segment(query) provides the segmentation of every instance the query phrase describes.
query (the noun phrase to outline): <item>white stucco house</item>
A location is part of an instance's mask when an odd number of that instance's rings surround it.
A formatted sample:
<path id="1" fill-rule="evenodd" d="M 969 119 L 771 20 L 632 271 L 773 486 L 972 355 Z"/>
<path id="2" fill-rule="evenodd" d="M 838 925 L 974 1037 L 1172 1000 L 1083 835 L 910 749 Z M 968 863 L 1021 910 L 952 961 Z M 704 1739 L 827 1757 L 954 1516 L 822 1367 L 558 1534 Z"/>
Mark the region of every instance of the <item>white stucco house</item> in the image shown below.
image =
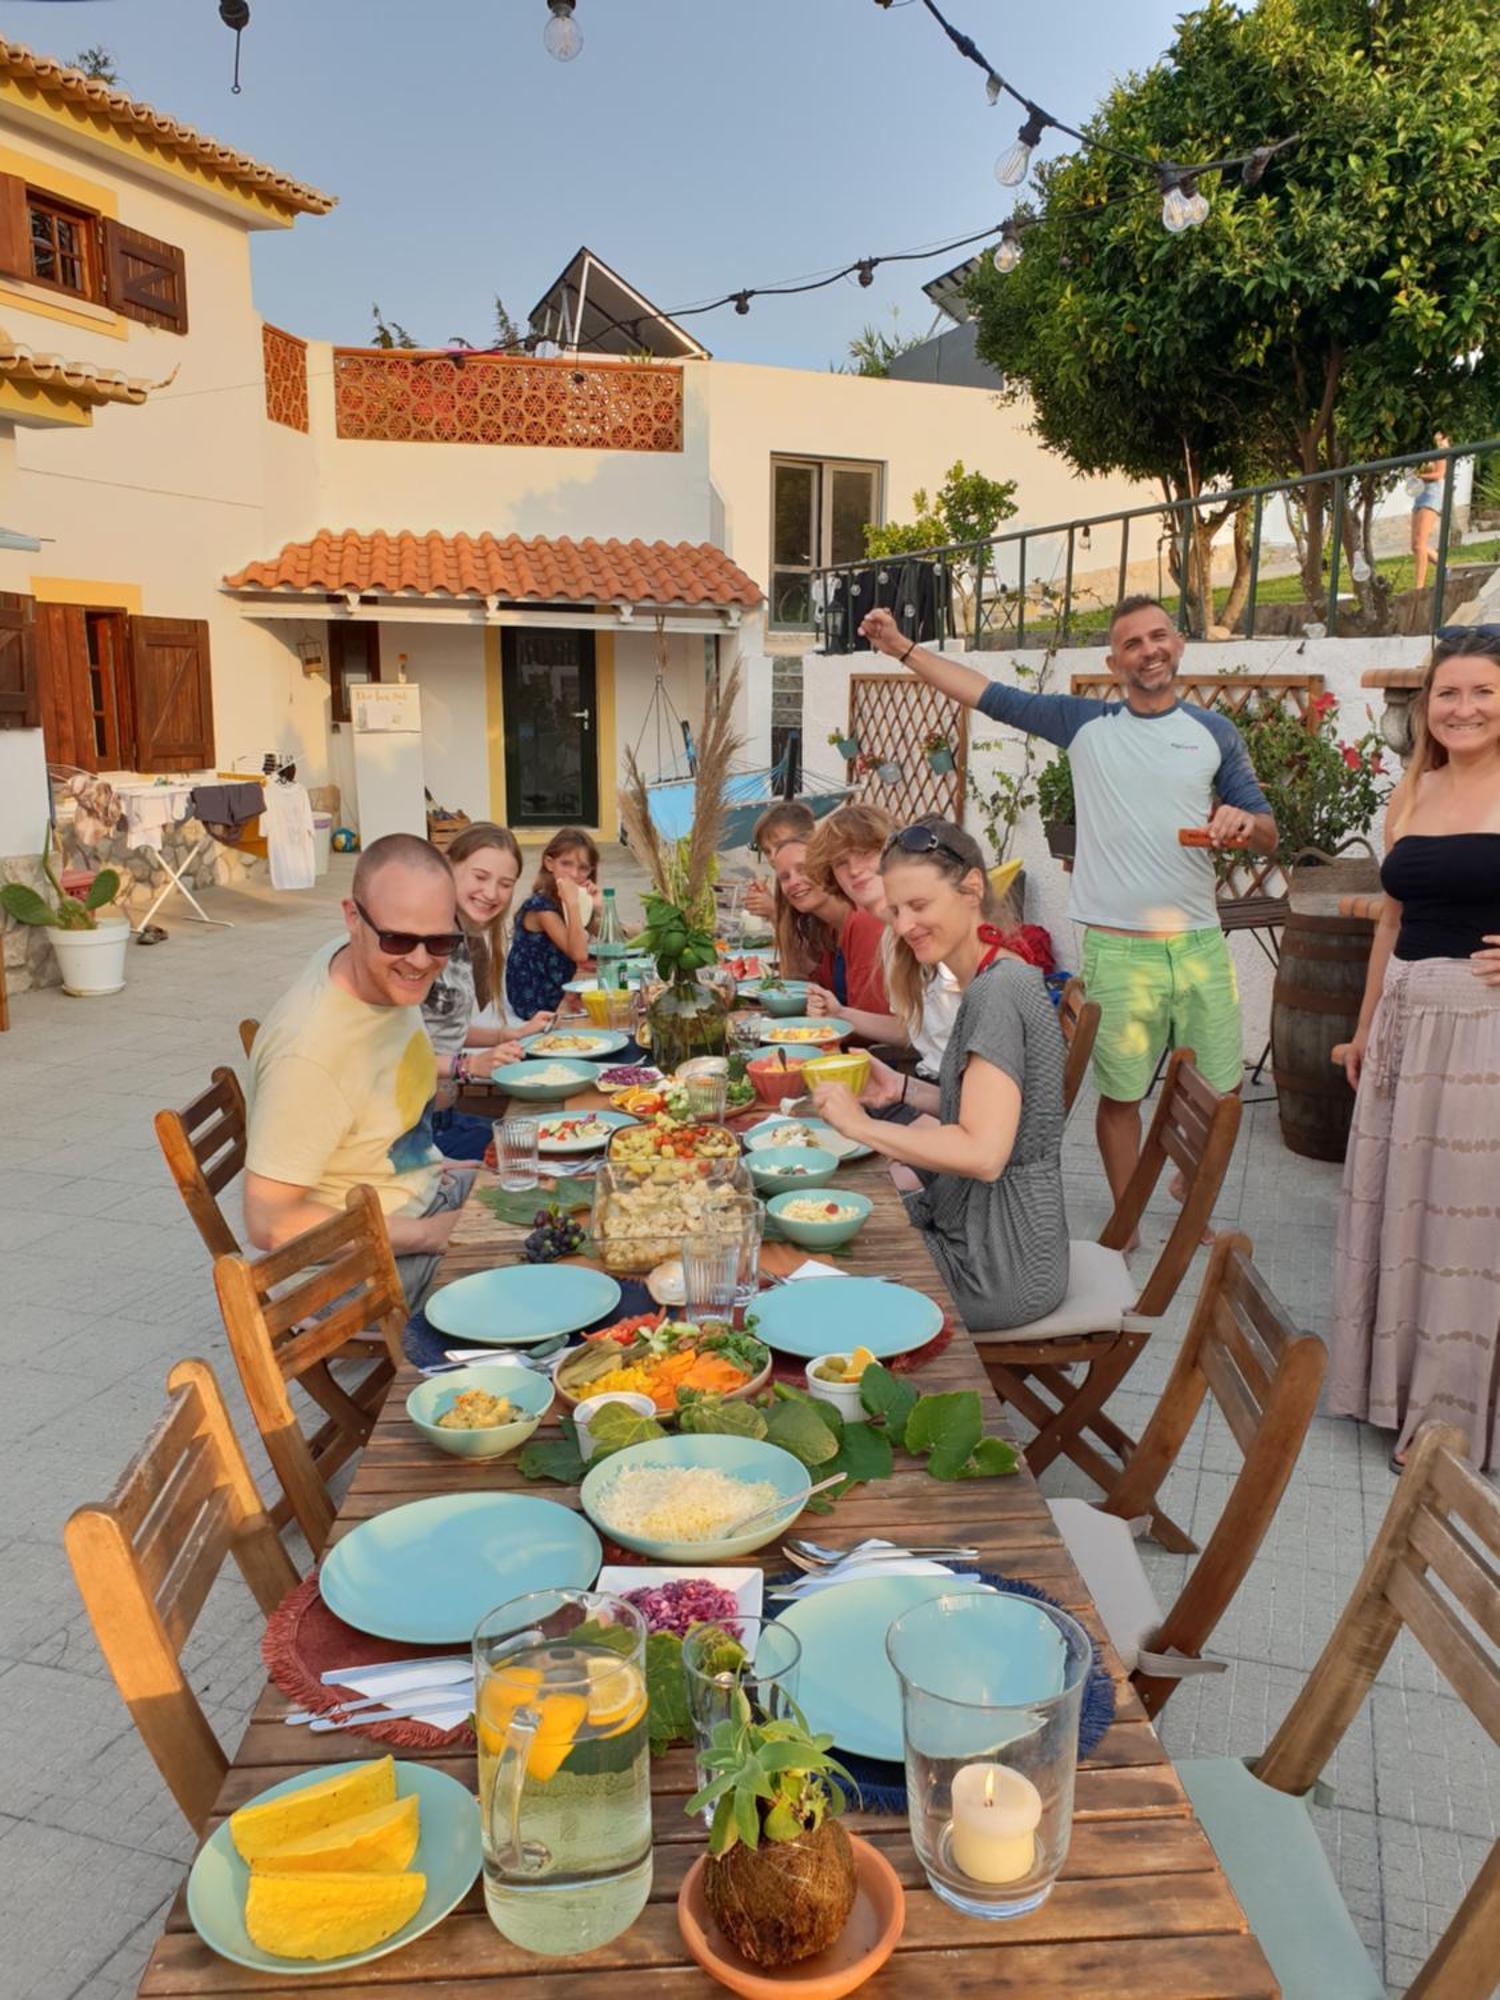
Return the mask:
<path id="1" fill-rule="evenodd" d="M 565 821 L 617 835 L 616 785 L 625 749 L 638 746 L 648 776 L 680 750 L 672 714 L 698 725 L 706 679 L 739 658 L 749 759 L 768 765 L 799 715 L 812 569 L 860 554 L 864 522 L 898 517 L 957 460 L 1017 483 L 1020 525 L 1139 504 L 1123 481 L 1077 481 L 985 387 L 867 378 L 717 361 L 589 250 L 575 255 L 532 319 L 546 351 L 499 354 L 373 350 L 312 342 L 262 321 L 252 296 L 252 237 L 263 229 L 337 229 L 334 198 L 203 136 L 169 116 L 16 45 L 0 42 L 0 525 L 0 767 L 0 863 L 35 852 L 47 811 L 47 764 L 108 772 L 258 771 L 268 753 L 295 759 L 301 779 L 340 786 L 343 818 L 357 820 L 349 708 L 351 683 L 404 678 L 420 688 L 422 777 L 440 804 L 538 835 Z"/>

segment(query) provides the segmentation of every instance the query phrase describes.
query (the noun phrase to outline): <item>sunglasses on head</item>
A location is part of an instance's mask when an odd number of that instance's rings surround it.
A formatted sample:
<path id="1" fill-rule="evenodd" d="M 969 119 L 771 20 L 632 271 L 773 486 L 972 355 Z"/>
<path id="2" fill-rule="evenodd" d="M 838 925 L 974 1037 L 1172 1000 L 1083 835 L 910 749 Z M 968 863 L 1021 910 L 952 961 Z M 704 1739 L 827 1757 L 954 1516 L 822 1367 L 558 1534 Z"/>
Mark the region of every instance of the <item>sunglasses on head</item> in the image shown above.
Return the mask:
<path id="1" fill-rule="evenodd" d="M 915 824 L 898 830 L 889 837 L 882 852 L 882 859 L 896 849 L 906 855 L 916 857 L 939 852 L 944 853 L 967 870 L 975 864 L 952 844 L 943 839 L 932 827 L 924 824 Z"/>
<path id="2" fill-rule="evenodd" d="M 381 952 L 390 957 L 406 956 L 421 945 L 431 958 L 444 959 L 450 957 L 463 941 L 462 931 L 427 935 L 389 930 L 378 925 L 357 899 L 353 899 L 355 909 L 362 920 L 375 935 Z"/>

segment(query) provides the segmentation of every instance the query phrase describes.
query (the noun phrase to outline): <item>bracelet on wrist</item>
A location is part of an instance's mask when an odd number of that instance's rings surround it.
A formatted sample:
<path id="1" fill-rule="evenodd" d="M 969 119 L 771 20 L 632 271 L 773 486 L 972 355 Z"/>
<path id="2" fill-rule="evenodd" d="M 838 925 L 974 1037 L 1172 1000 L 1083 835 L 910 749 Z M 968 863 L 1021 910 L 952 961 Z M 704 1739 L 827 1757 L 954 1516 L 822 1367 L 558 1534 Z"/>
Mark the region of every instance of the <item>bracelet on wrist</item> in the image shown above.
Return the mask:
<path id="1" fill-rule="evenodd" d="M 910 1080 L 910 1074 L 904 1074 L 903 1077 L 901 1094 L 899 1103 L 904 1106 L 907 1102 L 907 1097 Z"/>
<path id="2" fill-rule="evenodd" d="M 919 642 L 916 638 L 912 638 L 905 651 L 899 657 L 899 663 L 905 664 L 910 658 L 913 652 L 917 649 Z"/>

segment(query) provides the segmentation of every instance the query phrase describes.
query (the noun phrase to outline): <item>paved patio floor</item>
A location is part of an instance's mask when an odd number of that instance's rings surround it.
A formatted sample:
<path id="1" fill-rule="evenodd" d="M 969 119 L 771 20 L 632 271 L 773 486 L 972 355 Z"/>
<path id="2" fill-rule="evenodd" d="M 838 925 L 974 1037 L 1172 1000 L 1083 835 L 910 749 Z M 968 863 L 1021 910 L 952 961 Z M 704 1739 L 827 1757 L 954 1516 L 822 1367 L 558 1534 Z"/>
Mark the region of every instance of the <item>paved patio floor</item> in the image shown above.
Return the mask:
<path id="1" fill-rule="evenodd" d="M 266 1012 L 317 943 L 333 933 L 349 863 L 336 856 L 333 876 L 304 897 L 213 892 L 204 902 L 236 928 L 212 931 L 171 918 L 167 944 L 130 953 L 127 991 L 108 1001 L 70 1001 L 54 990 L 19 997 L 0 1049 L 0 1362 L 7 1391 L 0 1405 L 0 1913 L 6 2000 L 111 2000 L 131 1993 L 194 1842 L 134 1733 L 80 1612 L 59 1539 L 72 1506 L 103 1495 L 161 1410 L 166 1370 L 182 1355 L 205 1355 L 219 1372 L 244 1439 L 254 1438 L 218 1321 L 207 1260 L 156 1151 L 151 1114 L 201 1090 L 213 1065 L 238 1060 L 237 1020 Z M 1500 1817 L 1500 1758 L 1413 1646 L 1400 1646 L 1329 1772 L 1337 1801 L 1313 1813 L 1353 1914 L 1393 1993 L 1402 1992 L 1482 1862 Z M 1162 1730 L 1174 1755 L 1259 1751 L 1303 1679 L 1356 1576 L 1392 1491 L 1387 1435 L 1319 1418 L 1266 1545 L 1215 1643 L 1230 1671 L 1185 1683 L 1169 1705 Z M 1273 1104 L 1249 1108 L 1218 1216 L 1252 1236 L 1264 1275 L 1299 1322 L 1326 1333 L 1337 1171 L 1295 1159 L 1281 1147 Z M 192 1681 L 223 1740 L 232 1745 L 261 1683 L 254 1606 L 235 1576 L 212 1595 L 188 1652 Z M 1191 1435 L 1166 1496 L 1172 1514 L 1206 1538 L 1237 1462 L 1226 1428 L 1212 1416 Z M 1201 1273 L 1201 1258 L 1169 1321 L 1112 1407 L 1137 1432 L 1163 1383 Z M 1105 1214 L 1087 1104 L 1077 1107 L 1065 1158 L 1074 1233 L 1094 1232 Z M 1168 1602 L 1185 1563 L 1147 1547 L 1160 1594 Z M 612 855 L 605 865 L 633 904 L 631 869 Z M 1162 1236 L 1164 1208 L 1148 1216 L 1147 1254 Z"/>

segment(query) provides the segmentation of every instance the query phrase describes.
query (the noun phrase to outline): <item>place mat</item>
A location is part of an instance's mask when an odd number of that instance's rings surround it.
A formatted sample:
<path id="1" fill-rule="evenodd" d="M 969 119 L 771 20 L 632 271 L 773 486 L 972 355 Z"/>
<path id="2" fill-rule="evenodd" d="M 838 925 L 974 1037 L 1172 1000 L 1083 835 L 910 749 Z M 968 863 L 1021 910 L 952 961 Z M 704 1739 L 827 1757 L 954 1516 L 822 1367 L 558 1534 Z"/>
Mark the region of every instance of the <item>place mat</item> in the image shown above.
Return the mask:
<path id="1" fill-rule="evenodd" d="M 859 1809 L 879 1813 L 903 1813 L 908 1809 L 904 1768 L 900 1763 L 859 1756 L 836 1747 L 834 1753 L 856 1783 L 858 1795 L 849 1801 Z M 1079 1759 L 1088 1756 L 1113 1724 L 1116 1711 L 1116 1693 L 1113 1680 L 1101 1661 L 1095 1644 L 1094 1663 L 1084 1687 L 1079 1726 Z M 1055 1599 L 1035 1585 L 999 1574 L 951 1564 L 955 1576 L 971 1577 L 1004 1593 L 1028 1598 L 1063 1611 Z M 806 1580 L 802 1572 L 794 1571 L 767 1578 L 767 1590 Z"/>
<path id="2" fill-rule="evenodd" d="M 944 1353 L 954 1339 L 955 1325 L 951 1317 L 945 1315 L 942 1326 L 929 1342 L 904 1354 L 885 1359 L 881 1365 L 894 1374 L 911 1373 L 928 1365 Z M 773 1354 L 772 1379 L 805 1386 L 805 1371 L 809 1364 L 805 1358 Z"/>
<path id="3" fill-rule="evenodd" d="M 261 1642 L 263 1662 L 276 1687 L 295 1705 L 324 1714 L 361 1697 L 354 1688 L 322 1682 L 321 1675 L 337 1666 L 366 1665 L 432 1657 L 433 1647 L 388 1641 L 357 1630 L 335 1616 L 322 1599 L 316 1570 L 291 1591 L 269 1616 Z M 396 1747 L 414 1749 L 464 1748 L 475 1741 L 467 1722 L 445 1731 L 419 1721 L 395 1718 L 385 1721 L 362 1721 L 358 1729 L 342 1732 L 350 1736 L 368 1736 Z"/>
<path id="4" fill-rule="evenodd" d="M 449 1360 L 449 1350 L 470 1349 L 475 1362 L 504 1361 L 512 1351 L 502 1346 L 468 1343 L 433 1327 L 423 1312 L 419 1311 L 408 1320 L 403 1337 L 403 1350 L 408 1360 L 422 1368 L 441 1365 Z M 622 1318 L 660 1311 L 641 1280 L 619 1277 L 620 1299 L 618 1305 L 571 1339 L 575 1345 L 588 1333 L 613 1324 Z M 582 1256 L 556 1261 L 588 1268 L 599 1268 Z"/>

